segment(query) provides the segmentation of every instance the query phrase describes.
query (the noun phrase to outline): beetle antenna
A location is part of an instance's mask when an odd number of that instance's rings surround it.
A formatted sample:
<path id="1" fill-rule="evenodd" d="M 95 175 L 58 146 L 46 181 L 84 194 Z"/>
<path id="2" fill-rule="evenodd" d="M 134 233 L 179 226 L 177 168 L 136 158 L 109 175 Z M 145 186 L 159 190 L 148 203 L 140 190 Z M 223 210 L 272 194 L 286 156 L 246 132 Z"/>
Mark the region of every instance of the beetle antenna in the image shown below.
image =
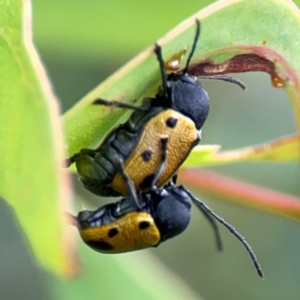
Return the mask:
<path id="1" fill-rule="evenodd" d="M 240 80 L 236 78 L 228 76 L 218 75 L 203 75 L 201 76 L 197 76 L 197 78 L 207 79 L 216 80 L 221 80 L 223 81 L 232 83 L 237 85 L 243 89 L 244 90 L 248 89 L 247 88 L 247 86 Z"/>
<path id="2" fill-rule="evenodd" d="M 200 22 L 197 18 L 195 21 L 196 25 L 196 32 L 193 43 L 192 49 L 188 57 L 186 65 L 183 71 L 182 72 L 183 74 L 187 73 L 188 69 L 191 59 L 194 54 L 197 44 L 200 34 Z"/>
<path id="3" fill-rule="evenodd" d="M 155 55 L 156 53 L 157 60 L 158 60 L 161 73 L 162 83 L 163 93 L 164 97 L 168 98 L 167 97 L 167 76 L 165 68 L 165 64 L 162 55 L 161 46 L 156 43 L 154 49 Z"/>
<path id="4" fill-rule="evenodd" d="M 210 212 L 206 211 L 208 210 L 202 207 L 204 206 L 198 206 L 197 204 L 197 207 L 203 214 L 212 227 L 215 234 L 215 235 L 217 250 L 221 252 L 223 249 L 222 242 L 220 234 L 219 229 L 214 219 L 211 215 Z"/>
<path id="5" fill-rule="evenodd" d="M 202 201 L 194 197 L 188 190 L 184 189 L 188 194 L 196 205 L 200 208 L 204 209 L 222 224 L 242 243 L 248 252 L 254 264 L 259 276 L 264 279 L 264 275 L 262 269 L 254 252 L 251 247 L 242 235 L 230 224 L 216 214 Z"/>

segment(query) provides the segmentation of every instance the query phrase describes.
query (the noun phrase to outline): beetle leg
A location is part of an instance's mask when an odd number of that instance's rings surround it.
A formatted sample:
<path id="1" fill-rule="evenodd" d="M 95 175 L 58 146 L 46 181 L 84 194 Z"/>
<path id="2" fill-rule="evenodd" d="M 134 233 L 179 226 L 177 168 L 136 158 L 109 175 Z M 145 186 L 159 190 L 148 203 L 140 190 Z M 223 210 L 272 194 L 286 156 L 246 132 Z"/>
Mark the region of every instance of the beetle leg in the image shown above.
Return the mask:
<path id="1" fill-rule="evenodd" d="M 176 185 L 178 177 L 178 174 L 174 174 L 176 175 L 173 175 L 171 180 L 174 185 Z"/>
<path id="2" fill-rule="evenodd" d="M 155 190 L 156 188 L 156 184 L 158 180 L 164 171 L 166 166 L 167 152 L 167 150 L 168 138 L 161 138 L 162 151 L 161 162 L 161 163 L 156 174 L 153 179 L 150 186 L 151 190 Z"/>
<path id="3" fill-rule="evenodd" d="M 124 168 L 124 166 L 123 162 L 120 158 L 116 158 L 115 160 L 115 164 L 118 169 L 118 170 L 126 183 L 130 192 L 130 194 L 133 198 L 137 206 L 141 211 L 142 209 L 142 208 L 139 202 L 136 192 L 135 187 L 132 181 L 127 174 Z"/>
<path id="4" fill-rule="evenodd" d="M 131 105 L 129 104 L 118 101 L 113 100 L 109 101 L 101 98 L 98 98 L 93 101 L 93 104 L 98 105 L 108 106 L 112 106 L 122 108 L 130 109 L 140 111 L 147 111 L 148 109 L 148 107 L 139 106 L 141 107 Z"/>
<path id="5" fill-rule="evenodd" d="M 80 150 L 81 151 L 75 154 L 69 158 L 64 160 L 64 166 L 68 168 L 69 167 L 75 162 L 79 160 L 83 156 L 85 155 L 89 156 L 93 158 L 97 152 L 97 151 L 93 149 L 84 148 Z"/>

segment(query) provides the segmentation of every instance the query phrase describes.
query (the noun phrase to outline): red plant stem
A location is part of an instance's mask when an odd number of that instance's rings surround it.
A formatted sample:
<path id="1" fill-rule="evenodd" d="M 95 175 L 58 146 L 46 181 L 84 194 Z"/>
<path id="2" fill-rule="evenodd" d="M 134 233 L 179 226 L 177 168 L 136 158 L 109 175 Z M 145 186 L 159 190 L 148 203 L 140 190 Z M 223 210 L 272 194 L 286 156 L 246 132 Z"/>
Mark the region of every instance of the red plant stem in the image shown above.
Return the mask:
<path id="1" fill-rule="evenodd" d="M 252 209 L 259 210 L 273 214 L 291 218 L 300 222 L 300 198 L 280 192 L 275 191 L 270 189 L 243 182 L 239 180 L 229 178 L 209 171 L 192 169 L 181 169 L 179 172 L 179 177 L 182 182 L 201 189 L 202 193 L 239 205 L 248 207 Z"/>

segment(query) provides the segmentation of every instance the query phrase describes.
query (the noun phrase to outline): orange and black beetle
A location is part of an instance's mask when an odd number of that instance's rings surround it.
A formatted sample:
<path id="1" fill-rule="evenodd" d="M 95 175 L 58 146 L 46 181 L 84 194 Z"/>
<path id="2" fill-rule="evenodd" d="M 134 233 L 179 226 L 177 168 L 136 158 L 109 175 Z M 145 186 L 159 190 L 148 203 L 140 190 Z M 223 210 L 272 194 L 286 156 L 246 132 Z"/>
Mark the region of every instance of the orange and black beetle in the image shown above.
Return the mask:
<path id="1" fill-rule="evenodd" d="M 94 250 L 103 253 L 120 253 L 138 250 L 151 247 L 156 247 L 163 242 L 180 234 L 186 229 L 190 221 L 191 214 L 190 214 L 192 202 L 198 207 L 213 227 L 216 237 L 219 250 L 221 250 L 221 242 L 217 225 L 215 219 L 225 226 L 244 246 L 250 255 L 253 261 L 258 274 L 263 278 L 263 273 L 259 263 L 251 247 L 242 235 L 238 233 L 234 227 L 225 221 L 211 210 L 205 203 L 195 197 L 186 189 L 182 186 L 177 186 L 170 181 L 161 190 L 154 187 L 148 192 L 136 194 L 132 189 L 132 194 L 116 202 L 105 205 L 94 211 L 87 210 L 81 211 L 75 219 L 77 227 L 84 242 Z"/>
<path id="2" fill-rule="evenodd" d="M 200 131 L 208 115 L 209 109 L 209 100 L 207 92 L 197 78 L 188 74 L 188 68 L 196 47 L 200 33 L 200 22 L 196 19 L 196 32 L 192 48 L 185 67 L 181 72 L 168 74 L 167 76 L 160 46 L 156 44 L 154 50 L 159 63 L 162 79 L 162 84 L 154 98 L 145 98 L 141 106 L 137 107 L 117 101 L 108 101 L 101 99 L 96 99 L 93 104 L 126 108 L 134 110 L 127 122 L 112 130 L 97 149 L 83 149 L 68 159 L 68 165 L 75 163 L 82 182 L 85 188 L 97 195 L 106 196 L 128 195 L 129 191 L 127 183 L 118 166 L 115 162 L 121 160 L 126 173 L 137 191 L 147 191 L 158 172 L 160 164 L 160 154 L 162 139 L 168 139 L 165 151 L 165 167 L 157 179 L 157 187 L 161 186 L 170 179 L 187 157 L 191 150 L 200 142 Z M 224 76 L 209 77 L 209 78 L 229 81 L 237 84 L 244 88 L 243 84 L 236 79 Z"/>

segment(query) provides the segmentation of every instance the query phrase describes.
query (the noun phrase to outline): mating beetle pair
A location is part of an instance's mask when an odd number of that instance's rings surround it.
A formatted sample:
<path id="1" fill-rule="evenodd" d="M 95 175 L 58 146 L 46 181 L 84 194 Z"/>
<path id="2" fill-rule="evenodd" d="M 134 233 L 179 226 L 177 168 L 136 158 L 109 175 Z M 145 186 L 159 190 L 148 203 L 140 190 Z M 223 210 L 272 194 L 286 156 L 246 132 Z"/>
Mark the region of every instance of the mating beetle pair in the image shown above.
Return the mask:
<path id="1" fill-rule="evenodd" d="M 107 196 L 129 195 L 128 185 L 120 172 L 118 160 L 122 161 L 126 173 L 137 191 L 147 191 L 158 174 L 161 160 L 158 153 L 161 146 L 161 139 L 168 138 L 164 171 L 158 176 L 157 185 L 159 187 L 169 180 L 187 157 L 194 146 L 200 142 L 200 130 L 206 120 L 209 110 L 209 99 L 207 93 L 197 78 L 188 74 L 188 68 L 196 47 L 200 32 L 200 22 L 196 20 L 196 33 L 191 51 L 188 57 L 186 65 L 182 72 L 166 74 L 160 46 L 156 44 L 154 50 L 159 63 L 162 80 L 162 84 L 154 98 L 145 98 L 141 106 L 137 107 L 116 101 L 108 101 L 101 99 L 96 99 L 93 104 L 126 108 L 134 110 L 127 122 L 112 130 L 97 149 L 83 149 L 68 160 L 68 164 L 75 162 L 79 174 L 85 188 L 97 195 Z M 232 82 L 244 87 L 241 82 L 233 78 L 225 76 L 218 76 L 213 78 Z"/>
<path id="2" fill-rule="evenodd" d="M 98 105 L 113 106 L 135 110 L 127 122 L 112 130 L 97 149 L 83 149 L 68 160 L 68 164 L 76 163 L 77 170 L 85 188 L 97 195 L 104 196 L 114 196 L 123 195 L 127 196 L 119 201 L 101 207 L 95 211 L 81 211 L 76 219 L 77 226 L 84 241 L 95 250 L 106 253 L 114 253 L 132 251 L 158 245 L 162 242 L 179 234 L 189 225 L 191 204 L 193 201 L 213 226 L 217 240 L 218 247 L 221 248 L 221 243 L 214 217 L 228 229 L 243 243 L 250 255 L 260 276 L 264 276 L 256 258 L 248 243 L 233 227 L 211 211 L 203 202 L 195 198 L 183 187 L 179 187 L 171 183 L 165 184 L 162 189 L 158 189 L 171 178 L 189 154 L 193 147 L 200 142 L 200 131 L 207 117 L 209 110 L 209 99 L 207 93 L 197 78 L 188 74 L 188 69 L 196 47 L 200 32 L 200 23 L 196 19 L 196 35 L 185 67 L 182 72 L 166 74 L 160 46 L 156 44 L 154 50 L 159 63 L 162 80 L 162 84 L 154 98 L 145 98 L 141 106 L 137 107 L 117 101 L 109 101 L 102 99 L 95 99 L 94 104 Z M 245 88 L 241 82 L 233 78 L 224 76 L 208 78 L 229 81 Z"/>

